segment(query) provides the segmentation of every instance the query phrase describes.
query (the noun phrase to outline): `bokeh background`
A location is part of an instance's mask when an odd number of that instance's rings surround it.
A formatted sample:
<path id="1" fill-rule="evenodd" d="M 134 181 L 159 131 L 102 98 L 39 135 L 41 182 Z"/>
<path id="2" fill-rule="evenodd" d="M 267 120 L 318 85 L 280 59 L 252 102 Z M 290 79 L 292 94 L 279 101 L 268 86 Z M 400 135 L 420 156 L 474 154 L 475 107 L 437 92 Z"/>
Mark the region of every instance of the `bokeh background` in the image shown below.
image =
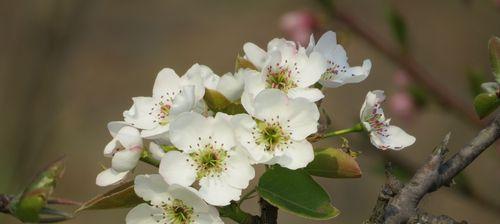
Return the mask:
<path id="1" fill-rule="evenodd" d="M 283 30 L 283 15 L 291 11 L 305 10 L 317 17 L 318 23 L 322 30 L 331 29 L 338 32 L 349 55 L 351 64 L 360 64 L 363 59 L 370 58 L 374 64 L 371 73 L 365 82 L 326 91 L 327 98 L 324 106 L 332 117 L 333 128 L 345 128 L 355 123 L 366 92 L 375 89 L 384 89 L 389 96 L 401 93 L 394 74 L 401 74 L 401 69 L 372 47 L 367 42 L 327 16 L 317 2 L 309 0 L 241 1 L 224 0 L 128 1 L 65 0 L 22 1 L 1 0 L 0 8 L 0 192 L 15 194 L 46 164 L 62 155 L 67 155 L 67 168 L 65 176 L 57 188 L 55 195 L 83 201 L 107 190 L 94 186 L 95 176 L 110 161 L 102 157 L 102 148 L 111 139 L 105 127 L 107 122 L 121 119 L 121 113 L 131 105 L 131 97 L 150 94 L 156 73 L 163 67 L 171 67 L 181 75 L 194 63 L 206 64 L 219 74 L 233 71 L 235 58 L 247 40 L 265 46 L 270 39 L 288 35 Z M 486 79 L 491 79 L 487 51 L 487 41 L 491 35 L 500 35 L 500 2 L 492 0 L 399 1 L 337 0 L 338 9 L 356 18 L 388 43 L 395 44 L 387 19 L 387 11 L 391 8 L 397 10 L 407 22 L 409 52 L 432 74 L 434 79 L 471 108 L 472 97 L 470 93 L 467 73 L 472 70 L 486 74 Z M 401 115 L 396 109 L 407 101 L 398 101 L 392 111 L 387 107 L 387 114 L 399 125 L 418 138 L 415 145 L 401 152 L 380 152 L 370 145 L 364 135 L 349 135 L 353 149 L 362 152 L 359 160 L 364 176 L 358 179 L 317 179 L 331 195 L 334 205 L 342 211 L 341 215 L 330 221 L 311 221 L 295 217 L 285 212 L 279 212 L 280 223 L 360 223 L 368 217 L 384 180 L 383 161 L 390 160 L 410 169 L 423 163 L 429 153 L 448 131 L 452 131 L 451 150 L 456 151 L 474 136 L 479 127 L 441 107 L 430 96 L 425 107 Z M 465 172 L 466 178 L 465 190 L 442 189 L 423 200 L 422 207 L 435 214 L 445 214 L 474 223 L 497 223 L 500 218 L 500 157 L 498 146 L 485 151 Z M 66 223 L 123 223 L 127 210 L 86 212 Z M 258 211 L 255 201 L 248 201 L 243 207 L 254 213 Z M 0 213 L 0 223 L 17 223 L 19 222 Z M 154 171 L 143 164 L 137 173 Z M 319 143 L 324 146 L 339 144 L 333 140 Z"/>

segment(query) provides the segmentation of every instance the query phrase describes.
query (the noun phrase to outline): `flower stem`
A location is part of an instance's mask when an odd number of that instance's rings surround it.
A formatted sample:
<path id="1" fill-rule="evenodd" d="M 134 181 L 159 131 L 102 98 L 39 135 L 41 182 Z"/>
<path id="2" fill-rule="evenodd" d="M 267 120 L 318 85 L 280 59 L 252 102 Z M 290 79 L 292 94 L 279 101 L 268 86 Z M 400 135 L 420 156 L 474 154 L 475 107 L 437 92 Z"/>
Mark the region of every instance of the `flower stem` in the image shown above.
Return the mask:
<path id="1" fill-rule="evenodd" d="M 244 201 L 253 197 L 255 196 L 251 196 L 258 190 L 255 188 L 252 189 L 252 190 L 248 192 L 244 195 L 241 198 L 238 202 L 238 205 L 241 205 Z"/>
<path id="2" fill-rule="evenodd" d="M 158 167 L 159 167 L 160 161 L 153 158 L 152 153 L 148 150 L 144 150 L 141 155 L 141 156 L 140 160 L 153 166 Z"/>
<path id="3" fill-rule="evenodd" d="M 357 124 L 350 128 L 344 129 L 339 130 L 335 131 L 328 132 L 322 135 L 321 138 L 326 138 L 331 137 L 348 134 L 349 133 L 357 132 L 361 132 L 365 129 L 363 129 L 363 125 L 360 123 Z"/>
<path id="4" fill-rule="evenodd" d="M 259 218 L 258 216 L 254 216 L 242 210 L 241 209 L 236 203 L 230 203 L 232 204 L 223 207 L 219 207 L 218 210 L 220 214 L 222 217 L 226 217 L 231 219 L 238 223 L 243 224 L 249 224 L 258 223 Z"/>

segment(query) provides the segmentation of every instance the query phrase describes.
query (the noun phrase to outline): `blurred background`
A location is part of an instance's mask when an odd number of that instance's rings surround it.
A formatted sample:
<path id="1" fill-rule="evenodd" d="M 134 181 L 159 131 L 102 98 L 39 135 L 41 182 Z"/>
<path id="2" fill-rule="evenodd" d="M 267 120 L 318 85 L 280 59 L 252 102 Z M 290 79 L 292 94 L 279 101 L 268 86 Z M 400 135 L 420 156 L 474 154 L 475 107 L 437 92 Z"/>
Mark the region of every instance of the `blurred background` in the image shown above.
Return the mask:
<path id="1" fill-rule="evenodd" d="M 426 94 L 404 69 L 343 24 L 330 16 L 318 2 L 309 0 L 241 1 L 222 0 L 128 1 L 65 0 L 19 1 L 0 0 L 0 151 L 0 193 L 17 194 L 45 165 L 62 155 L 68 156 L 66 173 L 54 195 L 84 201 L 106 190 L 95 186 L 95 177 L 101 169 L 101 164 L 109 165 L 109 160 L 102 156 L 102 148 L 111 139 L 106 128 L 107 122 L 122 119 L 122 111 L 129 108 L 133 96 L 150 95 L 156 73 L 163 67 L 171 67 L 181 75 L 194 63 L 209 65 L 218 75 L 233 71 L 235 57 L 248 40 L 264 47 L 273 37 L 288 37 L 300 42 L 312 32 L 319 34 L 330 29 L 336 31 L 348 53 L 350 65 L 358 65 L 366 58 L 372 59 L 373 66 L 369 78 L 362 83 L 326 90 L 325 108 L 331 116 L 333 129 L 346 128 L 357 122 L 359 111 L 367 90 L 382 89 L 390 96 L 385 106 L 387 116 L 417 138 L 416 144 L 401 152 L 375 150 L 363 135 L 352 134 L 348 136 L 353 150 L 362 152 L 358 160 L 364 175 L 358 179 L 317 179 L 331 195 L 334 205 L 342 211 L 341 215 L 330 221 L 311 221 L 295 217 L 284 212 L 279 213 L 279 223 L 360 223 L 369 217 L 384 179 L 383 164 L 389 160 L 396 165 L 398 174 L 403 178 L 420 165 L 448 131 L 452 131 L 450 150 L 456 151 L 473 137 L 480 127 L 473 121 L 441 106 L 430 94 Z M 487 41 L 493 35 L 500 36 L 500 2 L 493 0 L 397 1 L 337 0 L 336 9 L 352 17 L 391 47 L 407 52 L 432 75 L 432 79 L 471 110 L 476 80 L 492 80 L 487 51 Z M 500 218 L 500 148 L 486 150 L 466 171 L 455 188 L 439 190 L 423 200 L 422 207 L 433 214 L 446 214 L 458 220 L 467 220 L 471 223 L 497 223 Z M 123 223 L 127 210 L 85 212 L 67 223 Z M 402 21 L 407 37 L 400 43 L 392 28 Z M 249 200 L 243 207 L 254 214 L 258 211 L 255 201 Z M 10 217 L 0 214 L 0 223 L 20 223 Z M 154 171 L 142 163 L 137 173 Z M 317 146 L 338 145 L 336 140 L 322 142 Z"/>

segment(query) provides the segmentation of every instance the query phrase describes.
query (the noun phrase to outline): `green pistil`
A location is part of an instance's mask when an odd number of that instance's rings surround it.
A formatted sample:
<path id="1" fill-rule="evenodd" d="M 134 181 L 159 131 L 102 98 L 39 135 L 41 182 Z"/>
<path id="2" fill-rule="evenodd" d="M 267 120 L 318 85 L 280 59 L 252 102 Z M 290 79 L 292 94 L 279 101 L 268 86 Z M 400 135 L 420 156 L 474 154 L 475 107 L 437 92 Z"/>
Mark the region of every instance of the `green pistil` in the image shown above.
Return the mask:
<path id="1" fill-rule="evenodd" d="M 286 92 L 287 91 L 292 88 L 296 87 L 296 85 L 290 78 L 289 74 L 286 69 L 281 71 L 273 73 L 270 73 L 267 78 L 267 83 L 268 87 L 272 88 L 279 89 Z"/>
<path id="2" fill-rule="evenodd" d="M 163 126 L 168 124 L 169 120 L 168 121 L 168 116 L 170 112 L 170 106 L 166 104 L 161 104 L 160 111 L 160 120 L 159 124 Z"/>
<path id="3" fill-rule="evenodd" d="M 203 149 L 198 152 L 190 154 L 192 158 L 198 166 L 197 171 L 197 178 L 198 180 L 204 177 L 217 175 L 223 171 L 225 167 L 224 166 L 224 161 L 228 156 L 226 151 L 221 149 L 216 149 L 213 147 L 208 145 Z"/>
<path id="4" fill-rule="evenodd" d="M 184 204 L 181 200 L 175 199 L 171 204 L 164 207 L 164 210 L 166 215 L 171 222 L 173 224 L 188 224 L 192 222 L 193 216 L 194 211 L 192 207 L 190 207 Z"/>
<path id="5" fill-rule="evenodd" d="M 266 150 L 269 151 L 274 151 L 279 144 L 284 143 L 288 141 L 288 137 L 284 132 L 282 128 L 279 124 L 270 124 L 263 122 L 259 122 L 258 124 L 258 128 L 260 132 L 260 138 L 257 142 L 260 144 L 264 144 L 266 146 Z"/>

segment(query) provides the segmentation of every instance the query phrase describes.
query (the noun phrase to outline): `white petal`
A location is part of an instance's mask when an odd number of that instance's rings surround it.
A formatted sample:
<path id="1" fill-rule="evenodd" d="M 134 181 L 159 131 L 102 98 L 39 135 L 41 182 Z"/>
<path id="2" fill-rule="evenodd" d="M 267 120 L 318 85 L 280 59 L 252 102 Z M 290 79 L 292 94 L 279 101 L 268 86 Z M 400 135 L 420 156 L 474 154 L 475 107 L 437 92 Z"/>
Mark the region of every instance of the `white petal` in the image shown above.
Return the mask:
<path id="1" fill-rule="evenodd" d="M 369 91 L 366 96 L 365 100 L 360 112 L 360 120 L 363 121 L 367 121 L 368 118 L 371 117 L 374 112 L 383 114 L 383 112 L 381 108 L 380 107 L 380 111 L 374 111 L 374 109 L 379 108 L 381 103 L 385 100 L 385 96 L 384 91 L 380 90 L 376 90 L 372 91 Z M 385 120 L 385 116 L 382 116 L 381 120 Z"/>
<path id="2" fill-rule="evenodd" d="M 140 135 L 140 132 L 135 128 L 128 126 L 126 126 L 119 130 L 119 131 L 116 136 L 117 140 L 119 141 L 121 145 L 127 149 L 135 148 L 139 147 L 140 149 L 142 146 L 142 139 Z"/>
<path id="3" fill-rule="evenodd" d="M 289 101 L 288 97 L 282 92 L 276 89 L 266 89 L 260 92 L 256 97 L 254 102 L 255 108 L 255 112 L 254 117 L 255 117 L 261 120 L 276 118 L 276 116 L 286 111 L 286 106 Z"/>
<path id="4" fill-rule="evenodd" d="M 164 150 L 161 147 L 161 146 L 154 142 L 150 142 L 149 149 L 149 150 L 152 154 L 154 159 L 159 160 L 161 160 L 164 156 L 166 154 Z"/>
<path id="5" fill-rule="evenodd" d="M 292 73 L 292 75 L 295 74 L 293 78 L 295 79 L 299 87 L 308 87 L 313 85 L 319 81 L 322 75 L 326 70 L 327 66 L 325 58 L 321 54 L 317 52 L 312 52 L 308 57 L 305 53 L 299 53 L 296 60 L 298 71 L 301 73 Z"/>
<path id="6" fill-rule="evenodd" d="M 142 148 L 135 148 L 131 149 L 126 149 L 115 153 L 112 159 L 112 168 L 118 172 L 123 172 L 128 171 L 134 169 L 137 165 L 142 153 Z"/>
<path id="7" fill-rule="evenodd" d="M 176 119 L 172 121 L 170 125 L 170 130 L 169 132 L 171 143 L 179 149 L 185 152 L 191 152 L 194 148 L 199 143 L 199 139 L 207 139 L 211 132 L 212 131 L 209 123 L 207 119 L 198 113 L 190 112 L 180 114 Z"/>
<path id="8" fill-rule="evenodd" d="M 160 175 L 156 174 L 151 175 L 139 175 L 135 177 L 134 184 L 134 190 L 137 195 L 146 201 L 151 203 L 153 205 L 160 205 L 168 200 L 171 195 L 167 192 L 168 186 Z"/>
<path id="9" fill-rule="evenodd" d="M 123 112 L 124 120 L 131 125 L 138 128 L 143 129 L 152 129 L 158 124 L 154 122 L 155 119 L 151 112 L 158 113 L 158 111 L 153 111 L 150 109 L 154 108 L 155 100 L 151 97 L 134 97 L 133 100 L 134 103 L 129 110 Z"/>
<path id="10" fill-rule="evenodd" d="M 230 73 L 226 74 L 221 77 L 216 90 L 222 94 L 229 100 L 234 102 L 240 98 L 244 88 L 244 81 L 242 75 L 244 70 L 239 70 L 242 72 L 238 72 L 238 78 L 236 74 L 234 76 Z"/>
<path id="11" fill-rule="evenodd" d="M 289 147 L 285 150 L 283 155 L 275 157 L 274 161 L 282 166 L 293 170 L 305 167 L 314 159 L 314 153 L 312 145 L 306 140 L 301 141 L 291 141 L 293 142 L 287 146 Z"/>
<path id="12" fill-rule="evenodd" d="M 292 88 L 294 89 L 290 89 L 287 94 L 290 98 L 304 98 L 310 101 L 310 102 L 314 102 L 318 101 L 323 98 L 324 98 L 324 95 L 321 90 L 320 90 L 316 88 Z"/>
<path id="13" fill-rule="evenodd" d="M 243 49 L 248 60 L 254 64 L 258 69 L 262 68 L 263 64 L 266 59 L 266 52 L 262 49 L 256 45 L 252 43 L 249 42 L 244 44 Z"/>
<path id="14" fill-rule="evenodd" d="M 248 187 L 249 181 L 255 177 L 255 172 L 254 168 L 250 165 L 250 161 L 246 157 L 246 155 L 241 152 L 237 151 L 233 151 L 230 155 L 232 156 L 226 160 L 227 166 L 226 165 L 227 170 L 225 172 L 222 176 L 225 181 L 230 185 L 235 188 L 244 189 Z"/>
<path id="15" fill-rule="evenodd" d="M 105 186 L 113 185 L 118 183 L 122 181 L 126 176 L 128 173 L 128 171 L 124 172 L 118 172 L 110 168 L 99 173 L 96 179 L 96 185 L 104 187 Z"/>
<path id="16" fill-rule="evenodd" d="M 193 207 L 196 213 L 208 213 L 209 211 L 209 207 L 202 199 L 198 194 L 198 192 L 194 189 L 190 187 L 185 187 L 180 185 L 174 184 L 169 187 L 169 191 L 170 195 L 172 195 L 173 198 L 181 200 L 185 204 L 188 206 Z"/>
<path id="17" fill-rule="evenodd" d="M 218 217 L 218 213 L 216 216 L 208 213 L 201 213 L 196 217 L 195 218 L 194 223 L 197 224 L 223 224 L 223 222 L 219 216 Z"/>
<path id="18" fill-rule="evenodd" d="M 384 149 L 400 150 L 413 144 L 416 139 L 397 126 L 392 126 L 392 125 L 387 128 L 387 132 L 382 135 L 375 132 L 370 132 L 371 141 L 373 145 L 380 149 L 386 150 Z"/>
<path id="19" fill-rule="evenodd" d="M 141 137 L 148 139 L 157 139 L 164 138 L 168 137 L 168 133 L 170 125 L 168 123 L 164 125 L 159 125 L 152 129 L 144 130 L 141 131 Z"/>
<path id="20" fill-rule="evenodd" d="M 150 206 L 146 203 L 142 203 L 135 207 L 130 211 L 129 212 L 126 217 L 126 224 L 154 224 L 158 223 L 161 219 L 160 213 L 161 215 L 163 212 L 161 209 Z"/>
<path id="21" fill-rule="evenodd" d="M 331 54 L 334 50 L 337 45 L 337 41 L 335 32 L 329 31 L 322 35 L 318 41 L 318 42 L 314 48 L 314 51 L 319 52 L 322 54 Z"/>
<path id="22" fill-rule="evenodd" d="M 108 130 L 113 138 L 114 137 L 115 137 L 119 130 L 125 126 L 128 126 L 128 123 L 123 121 L 112 121 L 107 124 L 107 126 Z"/>
<path id="23" fill-rule="evenodd" d="M 232 200 L 239 200 L 241 193 L 241 189 L 239 189 L 232 187 L 226 182 L 222 178 L 216 177 L 204 177 L 199 181 L 200 185 L 199 193 L 204 200 L 208 203 L 212 205 L 218 206 L 222 206 L 229 205 Z"/>
<path id="24" fill-rule="evenodd" d="M 194 164 L 188 155 L 177 151 L 170 151 L 163 157 L 160 163 L 159 172 L 163 177 L 165 181 L 169 184 L 178 184 L 184 186 L 190 186 L 196 179 L 196 168 Z"/>
<path id="25" fill-rule="evenodd" d="M 220 143 L 224 144 L 224 145 L 220 147 L 226 150 L 229 150 L 236 145 L 234 134 L 230 121 L 230 117 L 228 120 L 227 114 L 221 113 L 219 111 L 213 119 L 209 118 L 210 120 L 210 128 L 209 126 L 211 132 L 210 135 L 212 137 L 212 141 L 210 142 L 217 142 L 217 145 L 222 144 Z"/>
<path id="26" fill-rule="evenodd" d="M 371 61 L 369 60 L 364 60 L 364 61 L 362 66 L 352 67 L 348 68 L 347 71 L 336 76 L 335 75 L 332 79 L 325 81 L 328 82 L 335 82 L 343 84 L 354 83 L 358 83 L 366 79 L 368 76 L 370 72 L 371 68 Z"/>
<path id="27" fill-rule="evenodd" d="M 250 114 L 254 114 L 254 100 L 257 95 L 263 90 L 267 87 L 265 87 L 265 82 L 264 77 L 261 73 L 254 71 L 250 71 L 245 74 L 244 79 L 244 92 L 242 93 L 241 102 L 246 111 Z"/>
<path id="28" fill-rule="evenodd" d="M 197 101 L 202 99 L 204 95 L 206 85 L 208 87 L 215 86 L 218 81 L 218 77 L 209 67 L 204 65 L 194 64 L 185 74 L 182 78 L 185 82 L 184 85 L 195 85 L 195 95 Z"/>
<path id="29" fill-rule="evenodd" d="M 178 115 L 183 112 L 191 111 L 195 106 L 196 101 L 195 94 L 195 86 L 191 85 L 187 86 L 182 87 L 182 92 L 177 95 L 176 96 L 173 101 L 172 107 L 171 107 L 169 116 L 171 120 L 172 119 L 177 115 Z"/>
<path id="30" fill-rule="evenodd" d="M 169 68 L 163 68 L 158 74 L 155 81 L 153 89 L 153 98 L 158 99 L 160 99 L 162 95 L 163 96 L 165 97 L 168 92 L 171 97 L 170 93 L 171 94 L 177 94 L 181 88 L 181 80 L 174 70 Z"/>
<path id="31" fill-rule="evenodd" d="M 112 156 L 121 145 L 118 141 L 118 139 L 114 138 L 105 146 L 104 152 L 104 156 L 108 157 L 112 157 Z"/>
<path id="32" fill-rule="evenodd" d="M 290 100 L 284 113 L 281 115 L 283 119 L 286 119 L 286 125 L 285 129 L 291 132 L 291 138 L 294 140 L 302 140 L 313 133 L 317 132 L 318 122 L 320 114 L 316 104 L 313 103 L 303 98 L 299 98 Z"/>

